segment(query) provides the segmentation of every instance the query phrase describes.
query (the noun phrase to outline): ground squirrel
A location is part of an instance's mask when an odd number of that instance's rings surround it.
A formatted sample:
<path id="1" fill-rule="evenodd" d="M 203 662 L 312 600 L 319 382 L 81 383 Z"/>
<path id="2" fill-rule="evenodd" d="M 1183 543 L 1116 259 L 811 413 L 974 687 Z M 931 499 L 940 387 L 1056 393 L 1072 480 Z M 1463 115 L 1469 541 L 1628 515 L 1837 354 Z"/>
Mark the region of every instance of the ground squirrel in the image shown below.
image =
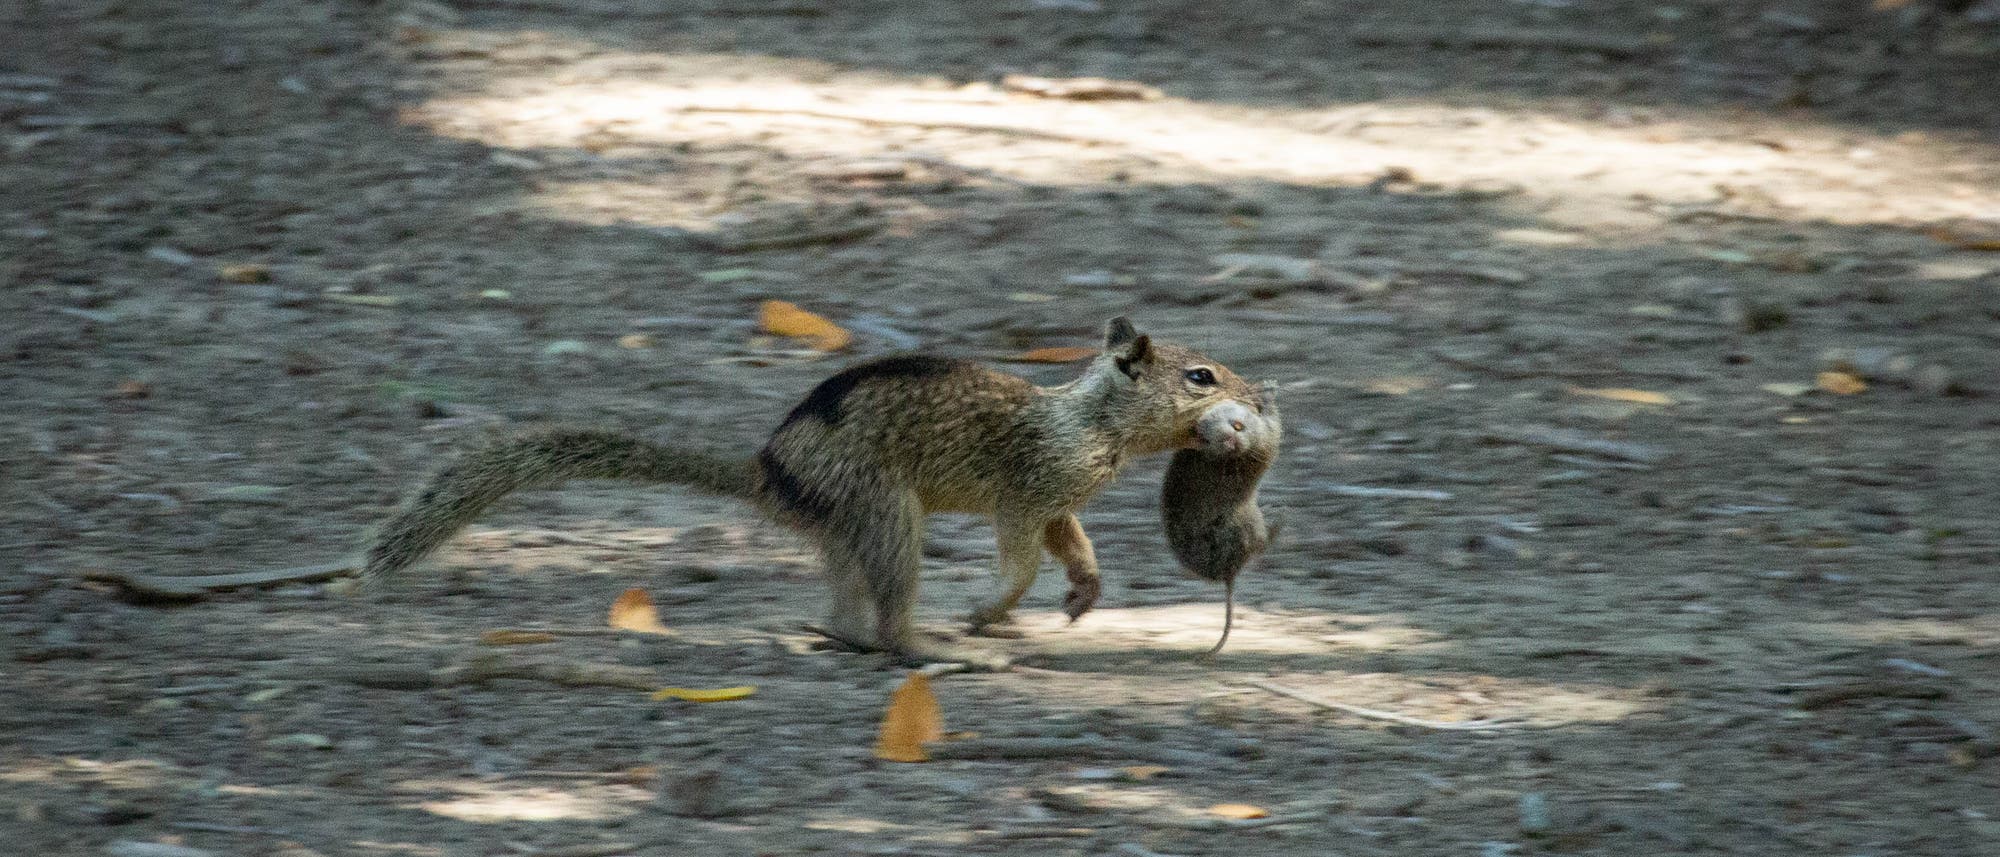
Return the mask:
<path id="1" fill-rule="evenodd" d="M 969 659 L 919 643 L 911 621 L 917 595 L 924 517 L 935 512 L 990 514 L 998 541 L 999 590 L 971 614 L 975 629 L 1004 621 L 1035 580 L 1044 549 L 1065 565 L 1071 586 L 1063 607 L 1072 620 L 1090 609 L 1100 592 L 1096 558 L 1075 512 L 1116 476 L 1128 457 L 1185 448 L 1197 443 L 1197 424 L 1211 409 L 1228 402 L 1255 403 L 1256 391 L 1224 366 L 1180 345 L 1152 341 L 1121 316 L 1107 323 L 1103 350 L 1076 381 L 1048 389 L 970 361 L 917 355 L 890 357 L 854 366 L 820 383 L 786 416 L 759 453 L 745 461 L 607 431 L 558 429 L 512 438 L 471 452 L 441 470 L 382 527 L 366 554 L 363 584 L 409 566 L 450 538 L 489 505 L 517 489 L 575 478 L 604 478 L 682 484 L 747 500 L 817 542 L 833 594 L 827 636 L 912 659 Z"/>
<path id="2" fill-rule="evenodd" d="M 1175 452 L 1162 485 L 1161 513 L 1168 542 L 1180 564 L 1200 578 L 1225 583 L 1226 609 L 1224 631 L 1209 655 L 1221 651 L 1233 622 L 1233 586 L 1240 571 L 1267 548 L 1274 533 L 1256 502 L 1258 484 L 1278 454 L 1282 432 L 1275 385 L 1266 382 L 1254 401 L 1226 401 L 1206 410 L 1195 426 L 1198 446 Z"/>

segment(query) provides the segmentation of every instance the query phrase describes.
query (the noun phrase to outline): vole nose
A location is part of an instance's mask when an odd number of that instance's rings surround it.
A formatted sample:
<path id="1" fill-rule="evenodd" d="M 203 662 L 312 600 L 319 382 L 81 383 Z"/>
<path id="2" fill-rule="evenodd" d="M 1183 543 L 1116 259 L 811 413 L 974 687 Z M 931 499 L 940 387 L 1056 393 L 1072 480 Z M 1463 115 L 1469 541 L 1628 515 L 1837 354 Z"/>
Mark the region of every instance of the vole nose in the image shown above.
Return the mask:
<path id="1" fill-rule="evenodd" d="M 1232 419 L 1229 424 L 1236 432 L 1243 432 L 1246 428 L 1245 424 L 1240 420 L 1236 420 Z"/>

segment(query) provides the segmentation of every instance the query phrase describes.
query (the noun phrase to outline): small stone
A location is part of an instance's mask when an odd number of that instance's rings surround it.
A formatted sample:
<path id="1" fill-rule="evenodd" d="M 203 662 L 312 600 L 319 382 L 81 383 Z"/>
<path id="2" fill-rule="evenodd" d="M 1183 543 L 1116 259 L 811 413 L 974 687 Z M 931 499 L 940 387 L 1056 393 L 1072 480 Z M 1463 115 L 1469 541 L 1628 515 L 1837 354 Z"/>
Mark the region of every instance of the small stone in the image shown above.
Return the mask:
<path id="1" fill-rule="evenodd" d="M 729 814 L 725 797 L 722 771 L 715 769 L 706 769 L 674 778 L 661 793 L 661 799 L 673 814 L 686 817 L 701 818 L 716 818 Z"/>
<path id="2" fill-rule="evenodd" d="M 275 749 L 331 750 L 334 746 L 334 742 L 326 736 L 313 733 L 294 733 L 270 739 L 266 745 Z"/>
<path id="3" fill-rule="evenodd" d="M 144 252 L 147 258 L 177 266 L 185 266 L 194 264 L 197 260 L 193 256 L 176 248 L 165 246 L 155 246 Z"/>
<path id="4" fill-rule="evenodd" d="M 1518 814 L 1518 827 L 1523 834 L 1530 836 L 1540 836 L 1549 832 L 1553 826 L 1545 794 L 1538 792 L 1526 792 L 1519 797 L 1517 810 Z"/>
<path id="5" fill-rule="evenodd" d="M 216 852 L 185 846 L 171 844 L 126 840 L 120 840 L 105 845 L 105 853 L 111 857 L 216 857 Z"/>

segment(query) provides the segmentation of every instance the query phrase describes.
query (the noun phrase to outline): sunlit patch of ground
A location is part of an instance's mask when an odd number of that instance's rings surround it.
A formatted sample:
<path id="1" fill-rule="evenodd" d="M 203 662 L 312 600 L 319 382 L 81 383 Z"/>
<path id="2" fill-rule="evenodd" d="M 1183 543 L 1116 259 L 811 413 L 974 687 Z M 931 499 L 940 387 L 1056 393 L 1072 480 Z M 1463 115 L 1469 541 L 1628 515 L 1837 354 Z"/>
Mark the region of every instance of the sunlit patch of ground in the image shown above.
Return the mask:
<path id="1" fill-rule="evenodd" d="M 1219 600 L 1212 602 L 1094 610 L 1072 627 L 1061 614 L 1048 613 L 1022 617 L 1021 624 L 1037 649 L 1053 654 L 1089 651 L 1109 647 L 1127 647 L 1138 641 L 1150 648 L 1165 650 L 1185 649 L 1192 656 L 1213 646 L 1222 630 L 1224 606 Z M 1262 611 L 1240 604 L 1225 652 L 1245 654 L 1352 654 L 1376 651 L 1425 649 L 1439 645 L 1440 637 L 1433 632 L 1369 617 L 1338 617 L 1330 626 L 1327 614 L 1298 614 Z"/>
<path id="2" fill-rule="evenodd" d="M 1643 239 L 1642 231 L 1694 210 L 1784 220 L 1885 224 L 2000 215 L 2000 195 L 1972 181 L 1979 167 L 1931 151 L 1921 135 L 1894 137 L 1805 120 L 1788 121 L 1777 138 L 1725 138 L 1700 119 L 1654 119 L 1622 114 L 1591 123 L 1524 109 L 1469 108 L 1405 101 L 1294 108 L 1245 107 L 1182 100 L 1082 102 L 1013 95 L 982 86 L 948 88 L 937 80 L 844 70 L 812 61 L 753 56 L 625 52 L 542 34 L 515 37 L 578 58 L 557 75 L 490 74 L 477 62 L 444 65 L 448 93 L 408 110 L 404 120 L 437 133 L 547 156 L 549 162 L 616 172 L 619 159 L 677 159 L 696 146 L 703 160 L 726 165 L 730 146 L 776 151 L 809 172 L 813 164 L 871 158 L 927 158 L 1006 179 L 1049 185 L 1143 182 L 1154 169 L 1213 181 L 1258 180 L 1314 185 L 1362 183 L 1398 167 L 1422 181 L 1494 196 L 1496 203 L 1555 227 L 1590 227 L 1596 238 Z M 528 207 L 560 219 L 695 227 L 713 218 L 729 195 L 726 178 L 688 184 L 672 164 L 651 164 L 639 174 L 545 180 Z M 438 39 L 506 40 L 505 33 L 439 33 Z M 575 149 L 595 154 L 579 163 Z"/>
<path id="3" fill-rule="evenodd" d="M 1877 619 L 1860 621 L 1808 622 L 1791 623 L 1788 628 L 1792 635 L 1805 639 L 1882 644 L 1976 646 L 2000 645 L 2000 616 L 1978 616 L 1964 619 L 1911 618 L 1907 619 Z"/>
<path id="4" fill-rule="evenodd" d="M 117 789 L 145 789 L 159 787 L 180 776 L 179 769 L 167 763 L 148 759 L 104 761 L 75 757 L 50 758 L 26 757 L 0 765 L 0 783 L 78 783 Z"/>
<path id="5" fill-rule="evenodd" d="M 1220 603 L 1096 610 L 1076 627 L 1066 629 L 1059 614 L 1024 616 L 1025 644 L 1015 650 L 1045 659 L 1052 667 L 1085 671 L 1050 681 L 1067 681 L 1108 694 L 1107 677 L 1126 671 L 1156 672 L 1201 667 L 1207 706 L 1257 719 L 1272 710 L 1315 716 L 1350 717 L 1335 713 L 1314 714 L 1310 707 L 1249 684 L 1271 671 L 1273 681 L 1317 699 L 1447 722 L 1492 719 L 1533 727 L 1612 722 L 1659 707 L 1642 689 L 1585 682 L 1558 682 L 1443 670 L 1415 674 L 1366 671 L 1367 655 L 1390 652 L 1468 655 L 1470 650 L 1438 634 L 1384 617 L 1269 612 L 1239 608 L 1237 623 L 1225 651 L 1211 661 L 1197 660 L 1220 632 Z M 1145 697 L 1144 689 L 1117 690 Z"/>
<path id="6" fill-rule="evenodd" d="M 563 788 L 526 785 L 517 783 L 457 780 L 453 781 L 410 781 L 397 784 L 397 790 L 405 792 L 446 793 L 449 797 L 414 802 L 408 805 L 434 814 L 471 822 L 602 820 L 631 816 L 654 798 L 651 791 L 627 785 L 579 784 Z"/>

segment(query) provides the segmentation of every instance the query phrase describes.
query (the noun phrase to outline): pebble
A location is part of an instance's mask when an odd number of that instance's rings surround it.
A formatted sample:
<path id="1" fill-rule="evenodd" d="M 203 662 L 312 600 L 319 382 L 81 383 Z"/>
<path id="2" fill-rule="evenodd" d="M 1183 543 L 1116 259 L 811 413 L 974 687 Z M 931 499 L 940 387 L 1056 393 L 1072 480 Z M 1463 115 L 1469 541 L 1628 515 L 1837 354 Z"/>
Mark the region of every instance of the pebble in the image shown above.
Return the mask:
<path id="1" fill-rule="evenodd" d="M 112 842 L 105 846 L 105 853 L 111 857 L 217 857 L 216 852 L 180 845 L 129 840 L 121 840 Z"/>
<path id="2" fill-rule="evenodd" d="M 1538 792 L 1527 792 L 1520 796 L 1518 802 L 1518 827 L 1522 833 L 1531 836 L 1538 836 L 1549 832 L 1553 826 L 1545 794 Z"/>

